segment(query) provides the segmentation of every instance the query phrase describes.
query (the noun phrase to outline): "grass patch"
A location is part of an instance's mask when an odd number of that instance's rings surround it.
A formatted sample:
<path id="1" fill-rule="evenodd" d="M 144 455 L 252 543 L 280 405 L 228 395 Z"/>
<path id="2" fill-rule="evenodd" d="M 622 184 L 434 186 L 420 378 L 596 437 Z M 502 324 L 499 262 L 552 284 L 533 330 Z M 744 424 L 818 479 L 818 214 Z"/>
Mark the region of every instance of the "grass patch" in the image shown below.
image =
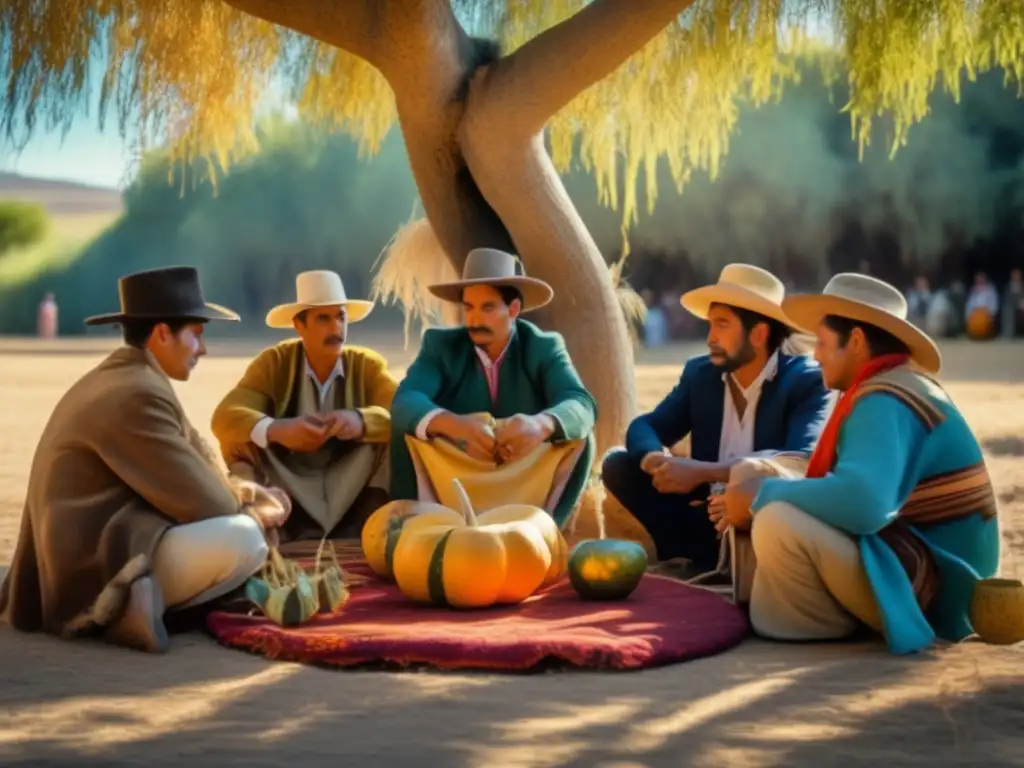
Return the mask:
<path id="1" fill-rule="evenodd" d="M 121 214 L 114 212 L 103 213 L 65 214 L 53 217 L 51 233 L 45 240 L 29 248 L 12 250 L 0 256 L 0 289 L 14 288 L 32 280 L 47 271 L 62 271 L 75 261 L 87 245 L 115 222 Z"/>

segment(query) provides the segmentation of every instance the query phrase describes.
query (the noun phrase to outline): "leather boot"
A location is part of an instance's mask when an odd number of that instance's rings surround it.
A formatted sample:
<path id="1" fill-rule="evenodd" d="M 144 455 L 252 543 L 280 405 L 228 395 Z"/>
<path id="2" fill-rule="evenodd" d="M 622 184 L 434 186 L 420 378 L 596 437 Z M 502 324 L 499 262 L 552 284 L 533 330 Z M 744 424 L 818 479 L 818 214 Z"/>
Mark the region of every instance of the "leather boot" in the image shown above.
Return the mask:
<path id="1" fill-rule="evenodd" d="M 104 635 L 104 640 L 116 645 L 152 653 L 165 653 L 169 648 L 169 639 L 163 618 L 165 608 L 162 593 L 158 585 L 150 575 L 136 580 L 131 586 L 129 596 L 123 616 L 109 628 Z"/>

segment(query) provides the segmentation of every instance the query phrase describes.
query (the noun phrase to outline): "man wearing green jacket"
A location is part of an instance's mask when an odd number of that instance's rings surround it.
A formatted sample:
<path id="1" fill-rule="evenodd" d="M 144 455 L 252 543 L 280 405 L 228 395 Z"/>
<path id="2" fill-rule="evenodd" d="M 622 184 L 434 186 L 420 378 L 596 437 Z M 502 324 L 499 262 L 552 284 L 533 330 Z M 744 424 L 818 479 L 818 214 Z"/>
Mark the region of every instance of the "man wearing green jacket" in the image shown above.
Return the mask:
<path id="1" fill-rule="evenodd" d="M 596 417 L 596 405 L 574 368 L 561 335 L 540 329 L 519 316 L 548 304 L 554 292 L 545 282 L 525 276 L 516 257 L 498 250 L 482 248 L 470 251 L 460 281 L 430 286 L 431 293 L 443 300 L 463 305 L 464 327 L 426 330 L 420 350 L 395 395 L 392 405 L 390 461 L 392 498 L 449 502 L 451 478 L 462 481 L 478 511 L 500 504 L 533 503 L 548 510 L 561 527 L 566 524 L 589 478 L 595 450 L 592 433 Z"/>

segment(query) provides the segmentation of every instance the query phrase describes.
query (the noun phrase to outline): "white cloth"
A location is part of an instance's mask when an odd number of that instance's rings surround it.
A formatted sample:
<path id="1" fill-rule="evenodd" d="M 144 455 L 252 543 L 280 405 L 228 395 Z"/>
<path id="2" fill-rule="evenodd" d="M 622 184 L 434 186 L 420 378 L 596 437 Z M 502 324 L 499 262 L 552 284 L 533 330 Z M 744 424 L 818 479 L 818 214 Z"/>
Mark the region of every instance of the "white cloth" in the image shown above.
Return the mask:
<path id="1" fill-rule="evenodd" d="M 324 382 L 320 381 L 311 367 L 307 359 L 305 359 L 305 371 L 308 378 L 312 383 L 317 394 L 320 412 L 324 410 L 324 406 L 337 380 L 344 378 L 344 369 L 343 360 L 339 357 L 335 366 Z M 256 423 L 251 431 L 250 438 L 254 444 L 263 449 L 267 449 L 269 442 L 266 434 L 275 420 L 271 417 L 265 417 Z"/>
<path id="2" fill-rule="evenodd" d="M 179 609 L 201 604 L 222 596 L 240 586 L 263 566 L 269 553 L 262 527 L 252 518 L 244 513 L 230 516 L 210 518 L 198 522 L 173 526 L 161 537 L 153 557 L 153 575 L 162 592 L 166 609 Z"/>
<path id="3" fill-rule="evenodd" d="M 732 461 L 754 454 L 754 433 L 757 408 L 764 382 L 774 379 L 778 371 L 779 355 L 777 350 L 768 360 L 757 378 L 745 389 L 738 387 L 746 399 L 746 405 L 742 420 L 738 413 L 726 377 L 733 375 L 725 372 L 721 378 L 726 385 L 718 461 L 723 462 Z"/>

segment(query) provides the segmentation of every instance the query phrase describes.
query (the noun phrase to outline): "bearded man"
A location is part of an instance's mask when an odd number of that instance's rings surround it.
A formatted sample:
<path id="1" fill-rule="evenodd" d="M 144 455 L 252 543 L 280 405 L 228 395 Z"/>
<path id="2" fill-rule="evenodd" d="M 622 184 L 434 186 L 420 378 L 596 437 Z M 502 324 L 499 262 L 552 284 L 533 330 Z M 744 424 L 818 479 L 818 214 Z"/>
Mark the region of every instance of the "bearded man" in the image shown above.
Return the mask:
<path id="1" fill-rule="evenodd" d="M 235 475 L 285 489 L 294 508 L 283 534 L 290 540 L 329 536 L 358 538 L 366 518 L 387 501 L 387 450 L 390 433 L 390 405 L 398 383 L 381 355 L 365 347 L 347 344 L 348 325 L 363 320 L 373 308 L 372 302 L 348 298 L 340 276 L 332 271 L 314 270 L 301 273 L 296 277 L 296 300 L 270 309 L 265 320 L 269 328 L 293 328 L 297 337 L 265 349 L 252 361 L 235 387 L 225 395 L 213 414 L 212 428 L 226 463 Z"/>
<path id="2" fill-rule="evenodd" d="M 720 554 L 718 535 L 706 504 L 712 485 L 729 483 L 731 470 L 745 459 L 758 458 L 772 463 L 782 453 L 789 462 L 807 459 L 824 425 L 831 403 L 818 366 L 805 355 L 784 354 L 782 347 L 794 330 L 780 307 L 786 290 L 779 279 L 759 267 L 734 263 L 723 268 L 717 284 L 700 287 L 683 295 L 680 302 L 688 311 L 709 323 L 707 339 L 709 354 L 687 360 L 678 384 L 654 410 L 636 418 L 627 429 L 625 449 L 612 450 L 603 461 L 602 480 L 606 490 L 645 526 L 655 544 L 659 560 L 686 558 L 699 573 L 714 570 Z M 691 440 L 690 457 L 674 456 L 671 448 L 688 435 Z"/>
<path id="3" fill-rule="evenodd" d="M 396 392 L 392 408 L 391 497 L 435 501 L 458 508 L 451 481 L 459 479 L 478 510 L 511 503 L 527 503 L 546 509 L 560 526 L 567 524 L 589 478 L 594 449 L 592 432 L 596 417 L 596 403 L 577 375 L 560 334 L 543 331 L 520 316 L 550 303 L 554 293 L 548 284 L 523 274 L 518 258 L 504 252 L 487 248 L 470 251 L 460 281 L 431 286 L 430 291 L 442 300 L 462 305 L 465 327 L 426 330 L 419 353 Z"/>

